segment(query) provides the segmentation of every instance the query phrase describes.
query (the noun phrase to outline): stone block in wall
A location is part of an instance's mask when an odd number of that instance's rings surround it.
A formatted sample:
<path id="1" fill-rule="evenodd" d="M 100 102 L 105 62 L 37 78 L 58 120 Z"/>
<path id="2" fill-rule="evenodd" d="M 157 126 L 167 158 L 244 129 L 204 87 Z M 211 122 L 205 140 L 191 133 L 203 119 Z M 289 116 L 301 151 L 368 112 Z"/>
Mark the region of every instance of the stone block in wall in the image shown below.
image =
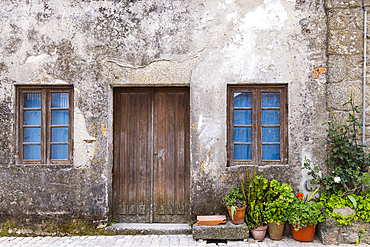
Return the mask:
<path id="1" fill-rule="evenodd" d="M 363 60 L 362 55 L 358 54 L 359 55 L 346 56 L 348 55 L 328 55 L 328 75 L 327 79 L 329 83 L 334 83 L 344 81 L 351 81 L 362 80 L 363 74 Z"/>
<path id="2" fill-rule="evenodd" d="M 349 105 L 343 106 L 343 104 L 349 101 L 351 96 L 351 92 L 354 93 L 356 106 L 357 105 L 362 107 L 362 82 L 360 81 L 356 81 L 354 82 L 350 82 L 332 83 L 328 84 L 327 89 L 327 106 L 328 110 L 334 110 L 345 111 L 350 110 L 350 106 Z"/>
<path id="3" fill-rule="evenodd" d="M 348 55 L 359 54 L 362 52 L 363 48 L 363 32 L 359 31 L 353 31 L 341 30 L 339 31 L 329 31 L 328 38 L 328 52 L 327 50 L 328 55 L 336 54 L 339 55 Z"/>
<path id="4" fill-rule="evenodd" d="M 370 223 L 362 220 L 355 221 L 352 225 L 343 226 L 339 226 L 339 225 L 334 219 L 328 218 L 325 222 L 319 223 L 317 229 L 318 235 L 320 239 L 324 245 L 328 245 L 351 244 L 355 244 L 359 239 L 359 234 L 361 230 L 370 231 Z M 365 234 L 362 238 L 362 243 L 370 243 L 370 234 Z"/>
<path id="5" fill-rule="evenodd" d="M 352 111 L 333 111 L 329 113 L 329 115 L 330 119 L 339 124 L 347 124 L 347 120 L 349 119 L 349 113 L 352 113 Z M 370 127 L 370 111 L 367 111 L 366 109 L 365 120 L 365 125 L 368 127 Z M 356 117 L 358 122 L 362 123 L 363 116 L 361 111 L 361 113 L 359 113 L 355 114 Z M 369 139 L 370 137 L 370 129 L 368 134 L 368 132 L 366 132 L 366 137 L 367 135 Z M 370 102 L 367 102 L 367 106 L 368 104 L 369 106 Z"/>
<path id="6" fill-rule="evenodd" d="M 347 30 L 358 31 L 363 29 L 363 12 L 362 8 L 352 8 L 348 9 L 331 9 L 327 11 L 328 25 L 328 30 Z"/>
<path id="7" fill-rule="evenodd" d="M 325 3 L 325 7 L 326 9 L 335 8 L 346 8 L 361 7 L 362 5 L 362 0 L 326 0 Z M 364 2 L 365 6 L 370 6 L 370 0 L 365 0 Z"/>
<path id="8" fill-rule="evenodd" d="M 343 124 L 347 124 L 347 120 L 349 119 L 349 111 L 331 111 L 329 115 L 330 119 L 331 119 L 336 123 L 343 125 Z"/>

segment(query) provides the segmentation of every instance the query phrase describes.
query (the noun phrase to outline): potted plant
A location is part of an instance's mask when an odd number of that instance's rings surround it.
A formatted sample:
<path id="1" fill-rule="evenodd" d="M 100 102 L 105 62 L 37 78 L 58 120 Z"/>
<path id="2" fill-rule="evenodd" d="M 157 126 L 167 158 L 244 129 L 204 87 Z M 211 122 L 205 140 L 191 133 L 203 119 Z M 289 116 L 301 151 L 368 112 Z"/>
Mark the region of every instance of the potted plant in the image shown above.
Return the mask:
<path id="1" fill-rule="evenodd" d="M 290 204 L 288 209 L 290 216 L 288 220 L 291 225 L 291 229 L 293 238 L 299 241 L 306 242 L 312 241 L 314 237 L 315 229 L 316 225 L 320 222 L 325 221 L 326 217 L 323 213 L 320 205 L 313 201 L 311 201 L 313 195 L 317 193 L 318 187 L 311 195 L 308 200 L 304 198 L 303 193 L 298 193 L 294 199 L 294 201 Z"/>
<path id="2" fill-rule="evenodd" d="M 225 203 L 228 209 L 229 214 L 232 222 L 234 224 L 240 224 L 244 223 L 244 218 L 246 206 L 246 202 L 243 195 L 240 191 L 239 187 L 235 184 L 230 191 L 225 195 L 224 200 Z M 238 183 L 236 178 L 234 182 L 233 180 L 233 183 Z"/>
<path id="3" fill-rule="evenodd" d="M 261 175 L 257 175 L 255 166 L 253 172 L 248 169 L 245 177 L 245 181 L 242 181 L 241 186 L 243 194 L 247 204 L 247 207 L 245 217 L 247 224 L 250 228 L 254 239 L 260 241 L 262 241 L 265 237 L 266 232 L 267 228 L 267 220 L 264 213 L 265 206 L 268 202 L 268 193 L 269 195 L 268 180 L 264 176 L 264 170 Z M 239 173 L 239 177 L 243 179 Z M 245 182 L 245 187 L 243 183 L 243 182 Z"/>
<path id="4" fill-rule="evenodd" d="M 270 185 L 269 195 L 270 197 L 264 211 L 265 217 L 267 219 L 269 236 L 271 239 L 278 240 L 282 237 L 285 225 L 285 223 L 288 219 L 289 215 L 288 207 L 294 200 L 294 195 L 293 190 L 290 185 L 284 183 L 280 185 L 280 184 L 277 180 L 271 180 Z"/>

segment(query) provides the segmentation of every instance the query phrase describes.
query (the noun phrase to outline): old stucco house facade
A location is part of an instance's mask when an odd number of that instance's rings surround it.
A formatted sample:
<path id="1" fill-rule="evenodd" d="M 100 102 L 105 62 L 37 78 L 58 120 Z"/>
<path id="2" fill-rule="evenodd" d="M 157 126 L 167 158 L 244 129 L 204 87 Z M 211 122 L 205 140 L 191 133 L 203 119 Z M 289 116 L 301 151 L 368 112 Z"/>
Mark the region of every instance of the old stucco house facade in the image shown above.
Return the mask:
<path id="1" fill-rule="evenodd" d="M 193 220 L 197 215 L 226 213 L 220 199 L 238 173 L 254 165 L 265 172 L 267 177 L 290 183 L 296 191 L 304 190 L 304 182 L 309 178 L 301 168 L 304 157 L 308 157 L 316 164 L 323 165 L 326 157 L 326 127 L 320 124 L 327 120 L 332 109 L 341 118 L 347 109 L 341 105 L 349 99 L 352 90 L 362 106 L 363 26 L 363 12 L 360 0 L 145 0 L 108 1 L 52 0 L 7 0 L 0 3 L 0 144 L 0 220 L 12 219 L 28 223 L 59 219 L 88 218 L 103 222 L 113 219 L 123 222 L 185 222 Z"/>

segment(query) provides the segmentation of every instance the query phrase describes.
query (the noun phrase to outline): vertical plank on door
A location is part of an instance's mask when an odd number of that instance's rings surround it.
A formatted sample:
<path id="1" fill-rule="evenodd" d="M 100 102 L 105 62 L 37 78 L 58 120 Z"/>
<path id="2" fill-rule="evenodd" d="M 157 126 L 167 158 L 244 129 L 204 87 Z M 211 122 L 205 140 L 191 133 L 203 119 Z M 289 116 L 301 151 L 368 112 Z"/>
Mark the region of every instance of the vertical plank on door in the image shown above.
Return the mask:
<path id="1" fill-rule="evenodd" d="M 138 209 L 137 213 L 143 215 L 146 213 L 146 208 L 145 206 L 147 198 L 147 193 L 150 192 L 147 187 L 147 176 L 146 178 L 148 167 L 148 140 L 148 95 L 141 92 L 138 96 L 138 113 L 139 115 L 137 123 L 138 129 L 138 151 L 136 159 L 139 163 L 136 167 L 137 171 L 136 174 L 137 192 L 136 197 L 137 195 L 137 205 Z"/>
<path id="2" fill-rule="evenodd" d="M 175 178 L 176 180 L 175 174 L 177 173 L 176 168 L 176 152 L 175 127 L 175 115 L 176 113 L 175 102 L 176 97 L 175 93 L 166 93 L 167 117 L 162 120 L 166 122 L 167 127 L 166 131 L 167 133 L 166 154 L 166 158 L 167 158 L 165 167 L 166 171 L 166 177 L 167 177 L 165 185 L 166 190 L 165 210 L 167 215 L 174 215 L 175 197 Z"/>
<path id="3" fill-rule="evenodd" d="M 138 103 L 138 97 L 137 93 L 130 93 L 130 115 L 129 124 L 130 128 L 129 133 L 129 156 L 128 169 L 129 167 L 128 176 L 128 212 L 130 215 L 134 215 L 137 213 L 136 208 L 136 203 L 137 197 L 136 193 L 137 181 L 137 174 L 136 174 L 138 146 L 137 129 L 138 120 L 139 120 L 137 108 Z"/>
<path id="4" fill-rule="evenodd" d="M 128 118 L 124 115 L 129 115 L 130 113 L 129 103 L 130 95 L 127 93 L 121 93 L 120 96 L 120 100 L 119 105 L 122 110 L 120 116 L 119 120 L 121 125 L 120 136 L 120 153 L 119 151 L 120 157 L 120 170 L 119 168 L 120 176 L 120 190 L 121 214 L 127 214 L 127 206 L 128 202 L 127 198 L 127 194 L 128 189 L 126 180 L 128 176 L 127 171 L 128 170 L 126 165 L 129 161 L 129 149 L 128 140 L 127 136 L 129 135 L 129 125 Z"/>
<path id="5" fill-rule="evenodd" d="M 185 135 L 186 127 L 185 129 L 186 123 L 186 104 L 185 97 L 184 93 L 176 93 L 176 108 L 177 110 L 175 119 L 176 127 L 175 133 L 176 135 L 176 141 L 175 143 L 177 152 L 176 153 L 176 194 L 176 201 L 175 214 L 184 214 L 185 212 L 184 208 L 185 204 L 185 190 L 184 192 L 185 186 Z"/>
<path id="6" fill-rule="evenodd" d="M 114 156 L 113 177 L 113 186 L 112 184 L 113 190 L 113 220 L 119 220 L 119 214 L 122 214 L 122 202 L 123 204 L 122 198 L 120 194 L 120 171 L 119 173 L 120 167 L 120 138 L 119 138 L 121 131 L 121 121 L 119 121 L 120 117 L 121 107 L 120 105 L 121 95 L 115 91 L 114 96 L 114 122 L 113 127 L 114 125 L 114 131 L 115 135 L 113 136 L 114 140 L 113 139 L 114 147 Z"/>
<path id="7" fill-rule="evenodd" d="M 155 151 L 157 154 L 155 160 L 156 165 L 155 170 L 155 189 L 154 193 L 155 201 L 154 213 L 160 215 L 164 215 L 165 193 L 165 185 L 166 181 L 165 172 L 165 164 L 167 155 L 166 152 L 165 145 L 167 137 L 166 126 L 166 121 L 162 118 L 165 118 L 166 114 L 166 95 L 163 93 L 157 93 L 155 96 L 155 102 L 156 120 L 155 125 L 156 133 L 154 137 Z"/>

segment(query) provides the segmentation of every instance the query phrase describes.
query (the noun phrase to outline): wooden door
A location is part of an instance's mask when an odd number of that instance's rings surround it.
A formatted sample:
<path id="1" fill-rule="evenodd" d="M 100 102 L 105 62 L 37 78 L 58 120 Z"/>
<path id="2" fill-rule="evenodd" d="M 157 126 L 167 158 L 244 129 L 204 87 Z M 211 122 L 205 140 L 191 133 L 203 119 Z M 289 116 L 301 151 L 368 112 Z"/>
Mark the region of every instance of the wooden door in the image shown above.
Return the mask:
<path id="1" fill-rule="evenodd" d="M 190 211 L 189 200 L 190 177 L 189 160 L 189 88 L 116 88 L 115 92 L 114 113 L 114 155 L 113 178 L 113 218 L 120 222 L 185 222 L 189 220 Z"/>

